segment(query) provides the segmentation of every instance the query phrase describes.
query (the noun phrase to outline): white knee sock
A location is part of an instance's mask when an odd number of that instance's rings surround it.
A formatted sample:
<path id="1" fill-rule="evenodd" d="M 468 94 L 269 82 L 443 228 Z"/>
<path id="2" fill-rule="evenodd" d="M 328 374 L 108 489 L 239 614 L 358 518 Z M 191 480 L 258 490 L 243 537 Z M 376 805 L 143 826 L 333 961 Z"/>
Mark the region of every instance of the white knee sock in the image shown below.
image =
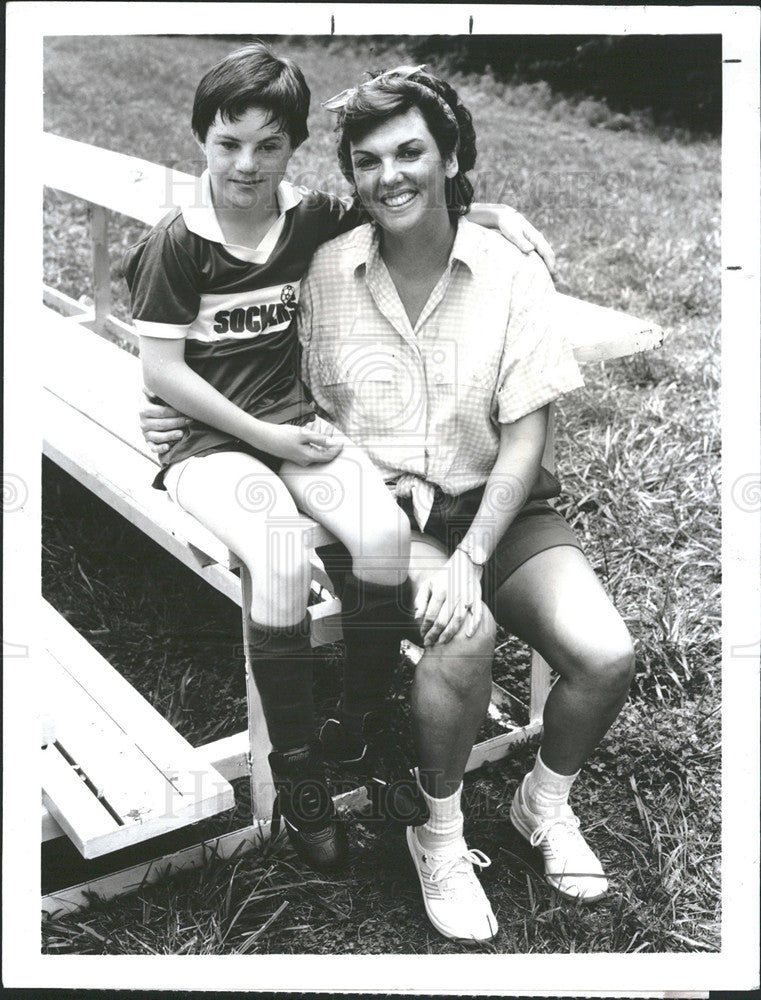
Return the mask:
<path id="1" fill-rule="evenodd" d="M 523 786 L 528 806 L 533 813 L 542 816 L 556 816 L 568 802 L 568 798 L 573 782 L 580 772 L 570 775 L 561 775 L 548 768 L 541 759 L 542 754 L 538 753 L 533 770 L 525 777 Z"/>
<path id="2" fill-rule="evenodd" d="M 429 794 L 420 786 L 421 792 L 428 807 L 430 815 L 428 821 L 423 825 L 416 828 L 416 834 L 421 845 L 428 850 L 435 851 L 440 850 L 458 841 L 463 836 L 463 817 L 461 806 L 462 782 L 454 793 L 444 798 L 435 798 Z"/>

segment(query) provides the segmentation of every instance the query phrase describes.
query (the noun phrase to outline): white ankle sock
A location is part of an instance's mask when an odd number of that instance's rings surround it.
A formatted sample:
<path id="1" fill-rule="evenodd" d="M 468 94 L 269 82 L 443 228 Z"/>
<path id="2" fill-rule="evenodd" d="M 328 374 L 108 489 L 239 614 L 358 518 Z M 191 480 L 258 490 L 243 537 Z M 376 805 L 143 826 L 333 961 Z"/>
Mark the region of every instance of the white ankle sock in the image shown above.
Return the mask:
<path id="1" fill-rule="evenodd" d="M 538 753 L 533 770 L 524 779 L 524 791 L 529 808 L 534 813 L 541 816 L 556 816 L 568 802 L 568 798 L 573 782 L 580 772 L 570 775 L 562 775 L 555 772 L 546 766 Z"/>
<path id="2" fill-rule="evenodd" d="M 420 844 L 425 848 L 432 851 L 440 850 L 458 841 L 463 836 L 463 823 L 464 819 L 461 808 L 462 782 L 454 793 L 444 798 L 436 798 L 430 795 L 422 787 L 417 779 L 421 792 L 428 807 L 430 815 L 428 821 L 423 825 L 416 828 L 416 834 Z"/>

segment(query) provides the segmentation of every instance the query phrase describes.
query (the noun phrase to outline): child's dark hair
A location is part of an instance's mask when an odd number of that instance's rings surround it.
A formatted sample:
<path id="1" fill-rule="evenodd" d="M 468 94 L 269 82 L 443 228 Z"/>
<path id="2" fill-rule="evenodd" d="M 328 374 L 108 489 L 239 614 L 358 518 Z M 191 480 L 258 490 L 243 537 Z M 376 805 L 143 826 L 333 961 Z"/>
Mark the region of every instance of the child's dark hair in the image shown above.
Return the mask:
<path id="1" fill-rule="evenodd" d="M 264 43 L 257 41 L 230 54 L 206 73 L 198 85 L 195 96 L 191 122 L 194 133 L 203 142 L 217 114 L 223 119 L 235 122 L 251 107 L 263 107 L 272 114 L 271 120 L 281 123 L 294 149 L 308 137 L 307 121 L 311 95 L 301 70 L 292 60 L 275 55 Z"/>
<path id="2" fill-rule="evenodd" d="M 467 214 L 474 195 L 473 186 L 464 174 L 474 167 L 476 156 L 476 138 L 470 113 L 460 101 L 456 92 L 448 83 L 421 70 L 408 76 L 379 74 L 356 89 L 349 97 L 340 113 L 338 127 L 340 133 L 338 154 L 341 170 L 350 183 L 355 183 L 349 145 L 362 139 L 376 126 L 414 107 L 422 114 L 444 160 L 456 152 L 459 168 L 457 175 L 446 181 L 446 203 L 451 218 Z"/>

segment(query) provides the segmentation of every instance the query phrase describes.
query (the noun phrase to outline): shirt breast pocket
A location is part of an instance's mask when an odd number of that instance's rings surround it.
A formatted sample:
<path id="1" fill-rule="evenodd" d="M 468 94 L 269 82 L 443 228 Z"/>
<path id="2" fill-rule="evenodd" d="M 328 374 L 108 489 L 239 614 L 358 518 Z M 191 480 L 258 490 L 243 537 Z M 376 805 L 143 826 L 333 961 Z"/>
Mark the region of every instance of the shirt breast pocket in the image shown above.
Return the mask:
<path id="1" fill-rule="evenodd" d="M 465 342 L 453 339 L 449 340 L 437 336 L 431 338 L 426 347 L 426 374 L 429 387 L 439 388 L 448 392 L 458 392 L 470 389 L 483 393 L 493 393 L 496 388 L 497 366 L 489 356 L 476 344 L 469 345 Z"/>
<path id="2" fill-rule="evenodd" d="M 346 432 L 360 441 L 367 437 L 377 438 L 416 428 L 419 421 L 419 412 L 424 402 L 423 395 L 415 384 L 414 371 L 404 363 L 391 346 L 369 340 L 348 338 L 336 346 L 329 356 L 323 356 L 319 364 L 322 392 L 330 401 Z"/>
<path id="3" fill-rule="evenodd" d="M 494 371 L 474 369 L 469 366 L 453 366 L 449 365 L 439 370 L 428 371 L 429 386 L 441 396 L 449 397 L 452 406 L 456 408 L 461 405 L 472 406 L 477 402 L 478 408 L 488 412 L 496 396 L 496 379 Z"/>
<path id="4" fill-rule="evenodd" d="M 392 352 L 382 345 L 345 339 L 339 342 L 332 342 L 329 350 L 322 352 L 314 358 L 314 367 L 318 374 L 321 383 L 325 388 L 342 387 L 356 389 L 366 384 L 374 384 L 391 387 L 398 378 L 398 363 Z"/>

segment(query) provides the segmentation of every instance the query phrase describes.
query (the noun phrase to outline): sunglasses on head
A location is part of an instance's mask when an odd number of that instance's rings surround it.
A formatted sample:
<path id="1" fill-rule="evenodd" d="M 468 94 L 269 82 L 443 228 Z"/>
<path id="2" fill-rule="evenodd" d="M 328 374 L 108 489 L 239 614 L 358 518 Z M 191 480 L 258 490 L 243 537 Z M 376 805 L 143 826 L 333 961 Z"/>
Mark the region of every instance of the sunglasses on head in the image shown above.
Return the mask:
<path id="1" fill-rule="evenodd" d="M 364 84 L 360 84 L 359 86 L 346 89 L 321 104 L 327 110 L 333 112 L 339 113 Z M 396 68 L 382 73 L 366 83 L 371 83 L 391 77 L 396 76 L 406 79 L 417 73 L 426 69 L 426 64 L 422 64 L 417 66 L 400 66 Z"/>

